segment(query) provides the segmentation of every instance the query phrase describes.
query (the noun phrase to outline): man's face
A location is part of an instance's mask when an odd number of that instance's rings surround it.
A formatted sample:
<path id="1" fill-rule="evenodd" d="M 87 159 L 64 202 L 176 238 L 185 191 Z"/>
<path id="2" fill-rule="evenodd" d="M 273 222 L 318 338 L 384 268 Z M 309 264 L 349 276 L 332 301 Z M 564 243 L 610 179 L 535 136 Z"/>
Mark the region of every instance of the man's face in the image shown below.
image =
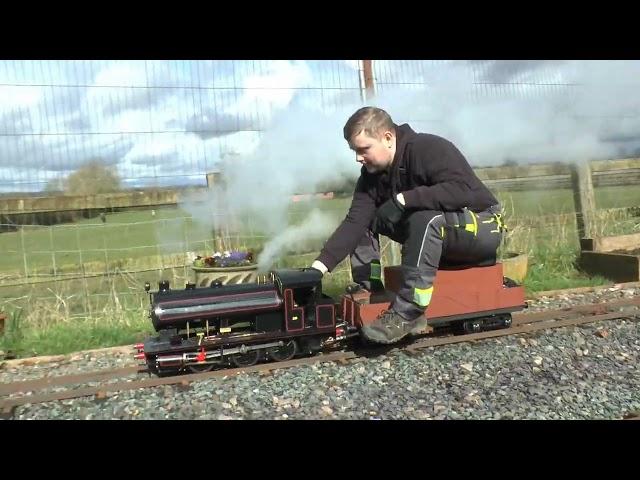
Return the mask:
<path id="1" fill-rule="evenodd" d="M 356 153 L 356 161 L 364 166 L 369 173 L 374 173 L 381 172 L 388 168 L 391 164 L 395 153 L 395 135 L 389 131 L 382 133 L 379 138 L 371 137 L 366 134 L 364 130 L 357 135 L 353 137 L 349 143 L 350 148 Z"/>

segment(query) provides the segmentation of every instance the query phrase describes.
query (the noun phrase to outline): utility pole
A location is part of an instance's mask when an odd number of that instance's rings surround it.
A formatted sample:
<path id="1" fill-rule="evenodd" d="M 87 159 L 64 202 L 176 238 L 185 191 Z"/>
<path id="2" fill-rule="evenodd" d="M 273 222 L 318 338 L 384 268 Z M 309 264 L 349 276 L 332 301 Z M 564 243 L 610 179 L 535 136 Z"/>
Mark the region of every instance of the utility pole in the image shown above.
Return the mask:
<path id="1" fill-rule="evenodd" d="M 364 86 L 363 102 L 370 104 L 375 96 L 375 86 L 374 81 L 372 60 L 362 60 L 362 70 Z M 400 245 L 388 238 L 385 239 L 387 240 L 381 239 L 381 244 L 380 246 L 381 252 L 388 248 L 388 258 L 391 265 L 398 265 L 400 262 Z"/>
<path id="2" fill-rule="evenodd" d="M 368 101 L 372 99 L 375 95 L 375 91 L 373 75 L 372 60 L 363 60 L 363 71 L 365 91 L 365 100 Z"/>

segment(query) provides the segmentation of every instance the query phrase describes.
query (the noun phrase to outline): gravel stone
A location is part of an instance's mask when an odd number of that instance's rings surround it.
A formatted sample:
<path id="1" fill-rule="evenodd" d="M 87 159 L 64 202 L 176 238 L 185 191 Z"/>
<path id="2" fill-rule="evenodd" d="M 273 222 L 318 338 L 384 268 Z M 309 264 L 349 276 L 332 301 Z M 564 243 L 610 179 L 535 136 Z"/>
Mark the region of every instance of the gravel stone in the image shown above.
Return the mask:
<path id="1" fill-rule="evenodd" d="M 555 329 L 486 340 L 427 348 L 413 355 L 395 352 L 343 365 L 328 362 L 274 371 L 272 375 L 244 374 L 195 382 L 187 388 L 168 386 L 111 393 L 100 399 L 89 397 L 17 407 L 13 415 L 17 419 L 215 419 L 219 420 L 258 419 L 296 420 L 303 419 L 409 419 L 426 420 L 493 419 L 618 419 L 628 412 L 640 409 L 640 317 L 632 316 L 625 319 Z M 0 369 L 0 383 L 128 366 L 137 364 L 130 355 L 93 353 L 79 353 L 56 363 Z M 640 288 L 623 290 L 613 287 L 601 291 L 541 298 L 530 302 L 530 312 L 638 296 Z"/>

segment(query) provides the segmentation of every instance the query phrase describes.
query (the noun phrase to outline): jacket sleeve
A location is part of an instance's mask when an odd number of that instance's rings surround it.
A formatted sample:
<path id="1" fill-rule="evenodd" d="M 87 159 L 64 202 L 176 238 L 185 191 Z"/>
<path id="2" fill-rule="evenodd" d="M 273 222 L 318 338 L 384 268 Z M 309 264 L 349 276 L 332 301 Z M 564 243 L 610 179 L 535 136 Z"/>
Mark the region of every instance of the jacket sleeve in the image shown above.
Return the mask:
<path id="1" fill-rule="evenodd" d="M 375 201 L 368 192 L 366 188 L 363 176 L 358 179 L 354 193 L 351 205 L 345 218 L 329 238 L 323 248 L 317 260 L 321 262 L 331 271 L 348 255 L 354 250 L 371 223 L 375 214 L 376 208 Z"/>
<path id="2" fill-rule="evenodd" d="M 417 142 L 411 146 L 408 158 L 411 168 L 421 185 L 409 190 L 402 192 L 405 200 L 406 207 L 410 209 L 425 210 L 452 211 L 459 210 L 470 204 L 474 191 L 470 184 L 469 177 L 473 173 L 467 161 L 460 151 L 450 142 L 442 140 L 435 145 L 429 145 L 428 149 L 423 142 Z"/>

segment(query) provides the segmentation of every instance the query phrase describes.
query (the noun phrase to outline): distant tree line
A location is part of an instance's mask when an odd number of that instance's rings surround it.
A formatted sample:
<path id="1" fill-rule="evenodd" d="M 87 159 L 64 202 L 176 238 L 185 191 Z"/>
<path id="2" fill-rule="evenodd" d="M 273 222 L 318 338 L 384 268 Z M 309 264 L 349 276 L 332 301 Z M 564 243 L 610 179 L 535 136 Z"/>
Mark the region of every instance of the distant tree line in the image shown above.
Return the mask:
<path id="1" fill-rule="evenodd" d="M 99 160 L 93 160 L 79 168 L 64 179 L 55 179 L 49 182 L 45 188 L 45 192 L 50 193 L 58 193 L 62 192 L 66 195 L 91 195 L 116 192 L 121 190 L 121 180 L 115 169 L 109 167 Z"/>

